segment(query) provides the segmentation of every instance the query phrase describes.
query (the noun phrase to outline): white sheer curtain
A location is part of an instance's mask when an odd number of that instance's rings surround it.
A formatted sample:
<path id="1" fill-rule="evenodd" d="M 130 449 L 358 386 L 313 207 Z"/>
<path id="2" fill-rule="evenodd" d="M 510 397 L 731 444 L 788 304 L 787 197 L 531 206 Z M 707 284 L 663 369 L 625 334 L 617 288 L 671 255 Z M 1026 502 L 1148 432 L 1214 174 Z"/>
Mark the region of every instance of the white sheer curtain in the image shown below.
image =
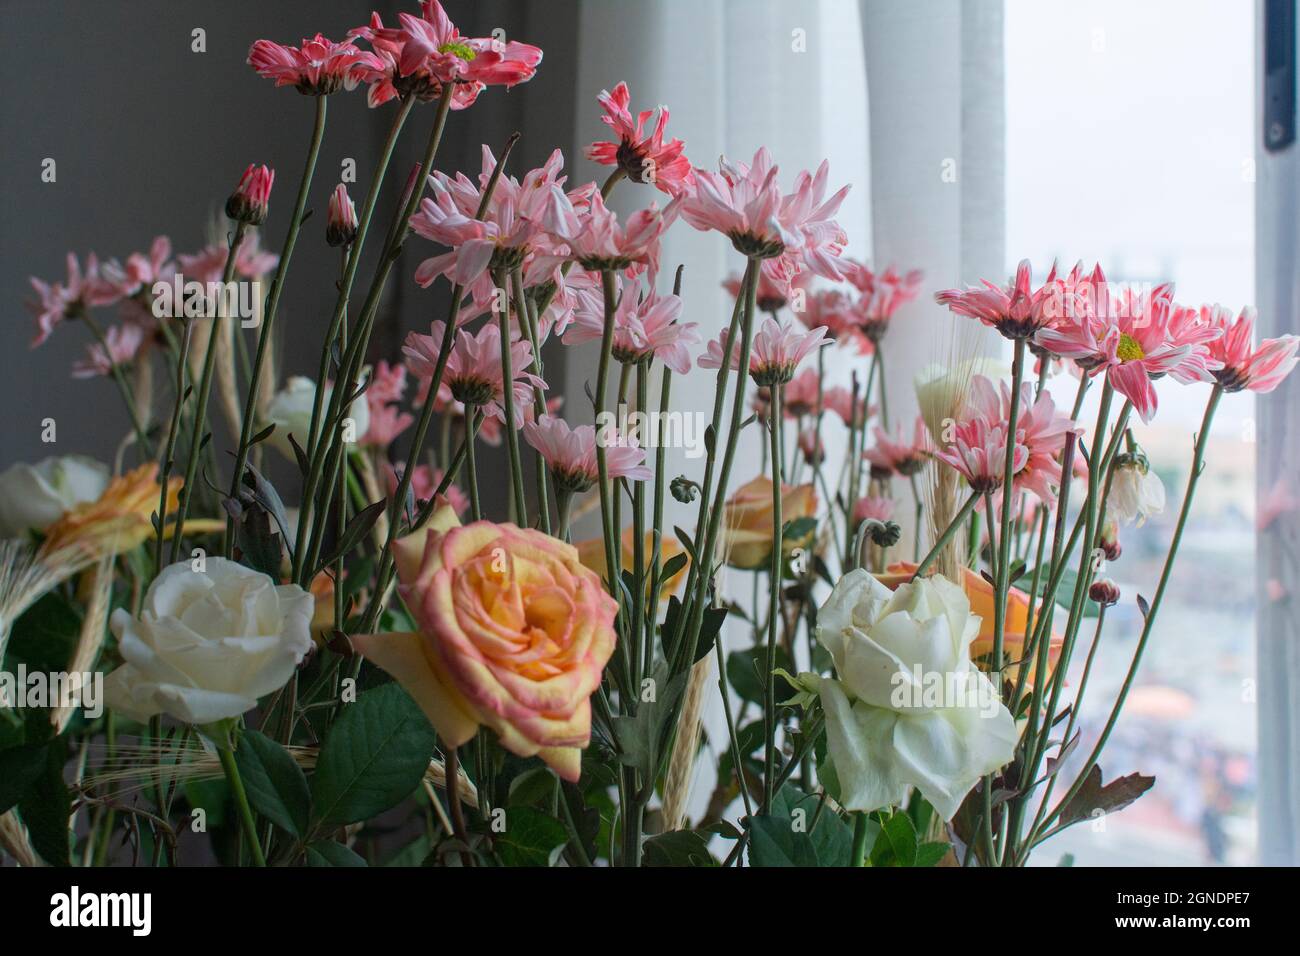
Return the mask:
<path id="1" fill-rule="evenodd" d="M 593 99 L 597 91 L 627 81 L 634 110 L 670 105 L 670 134 L 684 139 L 693 163 L 711 167 L 719 154 L 748 160 L 759 145 L 768 145 L 788 183 L 797 171 L 830 159 L 832 186 L 851 181 L 854 187 L 838 218 L 850 235 L 849 254 L 881 266 L 892 263 L 926 270 L 928 287 L 941 287 L 1003 271 L 1001 2 L 853 0 L 636 0 L 586 0 L 580 19 L 576 150 L 606 134 Z M 731 301 L 718 283 L 744 264 L 723 237 L 678 226 L 664 245 L 665 274 L 683 262 L 686 320 L 697 322 L 704 337 L 713 338 L 729 318 Z M 888 341 L 891 404 L 899 421 L 915 414 L 911 377 L 952 333 L 951 321 L 928 297 L 905 309 Z M 673 407 L 710 412 L 714 377 L 697 372 L 673 383 Z M 758 430 L 744 440 L 732 477 L 733 486 L 754 477 L 759 461 Z M 711 686 L 704 724 L 712 751 L 724 749 L 726 733 L 717 692 Z M 596 364 L 577 352 L 567 366 L 566 394 L 582 395 Z M 714 785 L 712 761 L 699 761 L 691 801 L 692 815 L 702 809 Z M 619 186 L 612 204 L 623 214 L 656 199 L 647 187 Z M 668 474 L 700 475 L 700 462 L 673 448 L 668 455 Z M 731 650 L 750 644 L 748 629 L 729 625 L 726 638 Z M 687 521 L 691 511 L 669 500 L 667 526 Z M 848 379 L 850 359 L 841 352 L 837 374 Z M 749 586 L 733 575 L 731 589 Z"/>

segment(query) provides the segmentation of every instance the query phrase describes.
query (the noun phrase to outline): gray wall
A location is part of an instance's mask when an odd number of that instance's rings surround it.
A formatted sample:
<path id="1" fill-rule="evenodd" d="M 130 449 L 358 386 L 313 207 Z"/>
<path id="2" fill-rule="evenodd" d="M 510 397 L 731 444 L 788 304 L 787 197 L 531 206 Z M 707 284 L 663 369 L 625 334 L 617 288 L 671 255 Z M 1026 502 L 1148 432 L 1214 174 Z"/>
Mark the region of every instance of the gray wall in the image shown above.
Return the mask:
<path id="1" fill-rule="evenodd" d="M 367 20 L 372 7 L 393 23 L 396 10 L 418 11 L 414 0 L 326 0 L 298 4 L 226 0 L 106 0 L 91 5 L 67 0 L 7 0 L 0 8 L 0 168 L 6 170 L 0 232 L 0 287 L 6 319 L 0 323 L 0 465 L 81 451 L 107 460 L 130 425 L 110 380 L 72 380 L 69 369 L 91 337 L 83 326 L 67 323 L 36 351 L 28 348 L 35 326 L 21 303 L 29 297 L 28 275 L 60 279 L 65 251 L 123 257 L 165 232 L 181 253 L 203 246 L 207 225 L 249 162 L 270 163 L 278 174 L 263 244 L 278 252 L 312 126 L 313 102 L 290 88 L 276 89 L 243 63 L 252 40 L 263 37 L 290 44 L 318 30 L 337 40 Z M 546 50 L 537 78 L 511 91 L 488 90 L 471 110 L 452 115 L 437 166 L 478 172 L 480 142 L 498 146 L 515 129 L 525 133 L 510 167 L 516 173 L 538 163 L 558 144 L 573 164 L 574 53 L 576 41 L 577 0 L 524 4 L 492 0 L 446 0 L 445 8 L 466 34 L 487 35 L 497 26 Z M 337 255 L 323 241 L 325 204 L 346 156 L 356 158 L 359 182 L 350 188 L 359 204 L 396 104 L 368 110 L 360 90 L 333 96 L 311 202 L 316 213 L 301 237 L 280 311 L 284 372 L 315 375 L 322 329 L 331 314 Z M 445 290 L 421 290 L 411 279 L 415 265 L 435 247 L 416 237 L 406 246 L 371 347 L 375 357 L 396 355 L 405 332 L 444 314 Z M 433 109 L 416 110 L 392 167 L 396 173 L 379 206 L 383 224 L 425 139 Z M 58 422 L 58 444 L 42 444 L 40 421 L 50 416 Z M 57 183 L 41 182 L 42 160 L 57 161 Z M 206 30 L 206 53 L 191 52 L 191 30 Z M 371 266 L 363 261 L 354 296 L 363 296 Z M 594 175 L 589 163 L 577 160 L 588 179 Z"/>

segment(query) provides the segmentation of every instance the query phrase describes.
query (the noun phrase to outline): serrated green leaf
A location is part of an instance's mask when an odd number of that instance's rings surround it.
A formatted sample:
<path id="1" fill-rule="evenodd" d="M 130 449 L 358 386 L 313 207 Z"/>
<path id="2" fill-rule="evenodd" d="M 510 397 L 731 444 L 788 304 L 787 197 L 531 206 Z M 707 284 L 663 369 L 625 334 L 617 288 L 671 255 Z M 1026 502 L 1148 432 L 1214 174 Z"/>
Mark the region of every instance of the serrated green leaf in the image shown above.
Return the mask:
<path id="1" fill-rule="evenodd" d="M 247 730 L 241 736 L 234 756 L 252 808 L 276 825 L 299 838 L 305 836 L 309 822 L 311 797 L 307 780 L 300 767 L 281 745 L 255 730 Z"/>

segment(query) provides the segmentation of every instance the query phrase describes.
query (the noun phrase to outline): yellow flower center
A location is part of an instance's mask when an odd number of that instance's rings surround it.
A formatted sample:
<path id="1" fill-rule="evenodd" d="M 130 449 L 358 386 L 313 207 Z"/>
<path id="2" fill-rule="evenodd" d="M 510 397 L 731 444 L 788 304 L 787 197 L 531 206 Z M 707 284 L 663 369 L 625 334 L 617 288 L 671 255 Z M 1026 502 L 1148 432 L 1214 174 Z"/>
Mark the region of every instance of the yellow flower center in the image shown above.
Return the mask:
<path id="1" fill-rule="evenodd" d="M 438 53 L 452 53 L 461 59 L 467 62 L 474 60 L 476 57 L 476 52 L 467 44 L 453 41 L 441 45 L 438 49 Z"/>
<path id="2" fill-rule="evenodd" d="M 1145 353 L 1139 342 L 1127 333 L 1121 333 L 1120 340 L 1117 349 L 1117 355 L 1122 362 L 1136 361 L 1145 358 Z"/>

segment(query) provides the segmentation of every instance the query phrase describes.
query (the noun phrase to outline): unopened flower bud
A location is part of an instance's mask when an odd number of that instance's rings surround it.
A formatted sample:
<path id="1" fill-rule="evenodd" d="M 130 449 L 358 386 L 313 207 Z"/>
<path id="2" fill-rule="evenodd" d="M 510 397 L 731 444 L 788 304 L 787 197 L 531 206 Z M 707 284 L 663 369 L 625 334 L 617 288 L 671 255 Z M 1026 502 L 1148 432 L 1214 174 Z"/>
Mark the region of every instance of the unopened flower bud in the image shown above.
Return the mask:
<path id="1" fill-rule="evenodd" d="M 1100 537 L 1099 544 L 1107 560 L 1112 561 L 1118 560 L 1122 553 L 1122 547 L 1119 539 L 1118 524 L 1114 517 L 1108 517 L 1104 523 Z"/>
<path id="2" fill-rule="evenodd" d="M 873 543 L 882 547 L 891 547 L 898 543 L 901 536 L 901 527 L 893 521 L 881 521 L 870 518 L 866 523 L 866 533 Z"/>
<path id="3" fill-rule="evenodd" d="M 326 242 L 333 247 L 350 245 L 355 239 L 358 229 L 358 222 L 355 206 L 348 194 L 344 183 L 339 183 L 331 195 L 329 202 L 326 233 Z"/>
<path id="4" fill-rule="evenodd" d="M 251 225 L 260 225 L 265 221 L 268 211 L 270 195 L 274 179 L 274 171 L 267 166 L 250 165 L 244 173 L 235 191 L 227 201 L 225 209 L 227 216 L 233 220 Z"/>
<path id="5" fill-rule="evenodd" d="M 1108 578 L 1099 578 L 1091 584 L 1089 591 L 1089 597 L 1095 602 L 1103 607 L 1108 607 L 1117 603 L 1120 597 L 1120 590 L 1114 581 Z"/>

